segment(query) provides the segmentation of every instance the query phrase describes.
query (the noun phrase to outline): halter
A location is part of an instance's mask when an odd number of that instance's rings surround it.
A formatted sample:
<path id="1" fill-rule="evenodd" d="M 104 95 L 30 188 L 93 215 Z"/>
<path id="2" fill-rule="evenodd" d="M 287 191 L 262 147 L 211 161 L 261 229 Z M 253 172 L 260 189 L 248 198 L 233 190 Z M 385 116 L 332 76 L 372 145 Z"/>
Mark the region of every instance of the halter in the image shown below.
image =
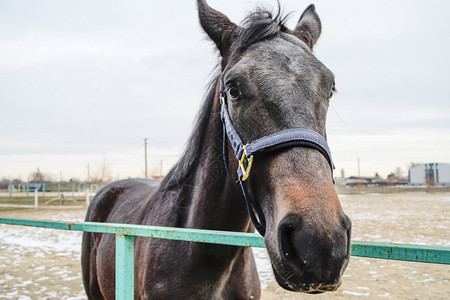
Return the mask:
<path id="1" fill-rule="evenodd" d="M 258 204 L 256 208 L 259 219 L 256 217 L 252 203 L 257 204 L 251 198 L 248 192 L 246 181 L 250 174 L 254 160 L 254 156 L 264 152 L 268 152 L 287 147 L 306 147 L 315 149 L 322 153 L 326 158 L 331 168 L 331 173 L 332 179 L 334 166 L 332 160 L 330 151 L 327 142 L 323 136 L 312 130 L 304 128 L 296 128 L 286 129 L 267 136 L 262 137 L 245 144 L 242 141 L 233 125 L 228 112 L 226 94 L 221 82 L 220 89 L 221 117 L 223 125 L 223 153 L 225 166 L 228 170 L 226 150 L 226 135 L 232 147 L 238 163 L 238 167 L 237 171 L 239 183 L 246 202 L 247 209 L 252 222 L 259 233 L 264 237 L 266 228 L 264 216 Z"/>

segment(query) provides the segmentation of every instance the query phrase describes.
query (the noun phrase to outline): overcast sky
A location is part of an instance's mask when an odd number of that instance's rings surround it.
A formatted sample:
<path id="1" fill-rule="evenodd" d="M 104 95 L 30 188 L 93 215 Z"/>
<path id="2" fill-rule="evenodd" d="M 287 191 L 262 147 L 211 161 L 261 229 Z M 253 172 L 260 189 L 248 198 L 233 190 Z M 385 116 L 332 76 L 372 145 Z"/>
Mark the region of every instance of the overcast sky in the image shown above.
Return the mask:
<path id="1" fill-rule="evenodd" d="M 37 168 L 56 179 L 87 178 L 87 164 L 93 173 L 106 161 L 111 167 L 114 177 L 144 177 L 144 138 L 149 138 L 149 170 L 157 174 L 162 160 L 164 174 L 177 161 L 188 138 L 206 86 L 218 58 L 212 43 L 207 40 L 199 27 L 195 0 L 95 1 L 4 1 L 0 1 L 0 177 L 26 179 Z M 346 176 L 357 175 L 357 159 L 360 158 L 361 176 L 371 176 L 378 172 L 383 178 L 400 166 L 406 176 L 409 162 L 450 162 L 450 32 L 450 1 L 324 1 L 316 2 L 316 9 L 322 21 L 323 32 L 315 49 L 316 56 L 335 73 L 338 92 L 332 99 L 327 122 L 328 139 L 338 173 L 344 168 Z M 208 0 L 210 5 L 226 14 L 237 24 L 259 1 Z M 294 11 L 287 24 L 292 28 L 310 1 L 280 0 L 285 13 Z M 267 7 L 276 7 L 276 0 L 266 0 Z"/>

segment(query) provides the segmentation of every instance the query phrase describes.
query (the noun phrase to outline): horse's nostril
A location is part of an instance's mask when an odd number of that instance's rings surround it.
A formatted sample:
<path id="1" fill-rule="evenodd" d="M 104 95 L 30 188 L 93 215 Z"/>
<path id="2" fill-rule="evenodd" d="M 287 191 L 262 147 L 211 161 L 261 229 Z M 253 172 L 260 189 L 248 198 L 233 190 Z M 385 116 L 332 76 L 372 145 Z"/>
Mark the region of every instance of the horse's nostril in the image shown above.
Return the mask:
<path id="1" fill-rule="evenodd" d="M 348 231 L 349 232 L 351 231 L 352 223 L 350 219 L 347 215 L 344 214 L 343 219 L 342 217 L 341 223 L 342 227 Z"/>
<path id="2" fill-rule="evenodd" d="M 293 230 L 292 225 L 288 225 L 283 228 L 280 232 L 281 242 L 281 249 L 282 253 L 286 258 L 295 256 L 294 255 L 295 249 L 292 244 L 292 236 Z"/>
<path id="3" fill-rule="evenodd" d="M 346 232 L 347 236 L 347 252 L 346 257 L 349 258 L 351 254 L 351 223 L 350 221 L 350 226 L 348 228 Z M 346 265 L 345 265 L 343 269 L 345 269 Z"/>
<path id="4" fill-rule="evenodd" d="M 288 216 L 280 222 L 279 229 L 279 238 L 280 252 L 283 257 L 288 261 L 300 267 L 306 264 L 306 260 L 302 259 L 300 254 L 297 250 L 296 241 L 297 240 L 296 235 L 301 229 L 302 225 L 302 218 L 295 216 Z"/>
<path id="5" fill-rule="evenodd" d="M 342 222 L 342 227 L 344 228 L 346 236 L 347 250 L 345 257 L 349 258 L 351 250 L 351 233 L 352 223 L 350 219 L 347 215 L 344 215 L 341 222 Z M 345 269 L 346 265 L 344 265 L 343 269 Z"/>

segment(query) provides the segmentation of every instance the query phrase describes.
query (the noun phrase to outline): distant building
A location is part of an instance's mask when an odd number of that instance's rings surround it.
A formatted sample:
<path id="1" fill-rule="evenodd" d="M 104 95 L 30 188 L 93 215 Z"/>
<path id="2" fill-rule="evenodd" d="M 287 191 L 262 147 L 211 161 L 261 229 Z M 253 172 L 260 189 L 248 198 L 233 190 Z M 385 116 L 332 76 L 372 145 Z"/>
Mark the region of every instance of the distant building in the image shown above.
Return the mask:
<path id="1" fill-rule="evenodd" d="M 408 184 L 408 180 L 405 178 L 395 178 L 397 177 L 392 178 L 384 179 L 378 176 L 374 177 L 363 177 L 351 176 L 345 180 L 345 185 L 348 186 L 382 186 L 395 186 L 404 185 Z"/>
<path id="2" fill-rule="evenodd" d="M 428 163 L 424 164 L 418 165 L 410 169 L 408 173 L 408 185 L 429 185 L 446 186 L 450 186 L 450 164 L 446 163 Z"/>

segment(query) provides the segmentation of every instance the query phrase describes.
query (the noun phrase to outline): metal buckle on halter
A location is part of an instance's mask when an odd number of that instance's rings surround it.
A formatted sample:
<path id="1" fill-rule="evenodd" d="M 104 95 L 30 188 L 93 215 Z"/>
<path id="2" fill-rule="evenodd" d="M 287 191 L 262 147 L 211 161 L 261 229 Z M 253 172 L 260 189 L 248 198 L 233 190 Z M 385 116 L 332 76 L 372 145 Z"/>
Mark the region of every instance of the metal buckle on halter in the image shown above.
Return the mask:
<path id="1" fill-rule="evenodd" d="M 226 100 L 224 96 L 223 95 L 220 97 L 221 101 L 220 101 L 223 106 L 226 106 Z"/>
<path id="2" fill-rule="evenodd" d="M 226 100 L 226 96 L 225 92 L 223 88 L 223 85 L 221 85 L 220 90 L 220 94 L 219 98 L 220 102 L 223 106 L 226 106 L 227 105 Z"/>
<path id="3" fill-rule="evenodd" d="M 244 145 L 243 148 L 243 153 L 241 159 L 239 160 L 239 164 L 238 168 L 240 168 L 242 172 L 242 179 L 240 180 L 244 181 L 248 178 L 252 167 L 253 159 L 253 155 L 250 156 L 247 160 L 246 166 L 245 167 L 244 162 L 246 158 L 247 153 L 246 148 L 247 145 Z"/>

